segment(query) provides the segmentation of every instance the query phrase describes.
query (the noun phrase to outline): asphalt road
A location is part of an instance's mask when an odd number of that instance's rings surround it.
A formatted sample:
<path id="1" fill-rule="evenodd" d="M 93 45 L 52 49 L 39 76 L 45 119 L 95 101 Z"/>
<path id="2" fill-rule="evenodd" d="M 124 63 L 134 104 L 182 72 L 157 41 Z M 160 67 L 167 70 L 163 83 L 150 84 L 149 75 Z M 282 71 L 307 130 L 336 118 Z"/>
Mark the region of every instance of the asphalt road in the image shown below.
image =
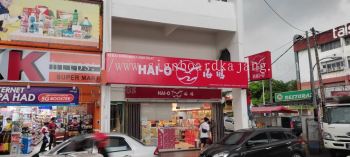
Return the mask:
<path id="1" fill-rule="evenodd" d="M 199 151 L 183 151 L 179 152 L 174 152 L 164 153 L 160 154 L 160 157 L 198 157 L 199 155 Z M 307 157 L 330 157 L 329 153 L 327 152 L 322 152 L 322 153 L 308 154 Z M 338 156 L 341 157 L 347 157 L 345 156 Z"/>

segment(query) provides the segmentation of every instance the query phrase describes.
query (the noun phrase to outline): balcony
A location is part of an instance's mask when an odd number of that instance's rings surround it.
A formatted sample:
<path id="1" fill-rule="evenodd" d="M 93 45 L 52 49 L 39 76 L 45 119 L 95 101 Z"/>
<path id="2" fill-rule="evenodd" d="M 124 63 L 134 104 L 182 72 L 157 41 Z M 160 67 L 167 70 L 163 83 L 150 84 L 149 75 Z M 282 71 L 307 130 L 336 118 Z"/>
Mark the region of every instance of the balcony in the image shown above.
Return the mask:
<path id="1" fill-rule="evenodd" d="M 226 1 L 212 0 L 112 0 L 112 16 L 115 18 L 119 18 L 129 20 L 139 20 L 147 22 L 162 23 L 167 25 L 171 25 L 191 27 L 227 31 L 236 31 L 237 29 L 236 23 L 237 15 L 235 8 L 235 4 L 230 0 Z"/>

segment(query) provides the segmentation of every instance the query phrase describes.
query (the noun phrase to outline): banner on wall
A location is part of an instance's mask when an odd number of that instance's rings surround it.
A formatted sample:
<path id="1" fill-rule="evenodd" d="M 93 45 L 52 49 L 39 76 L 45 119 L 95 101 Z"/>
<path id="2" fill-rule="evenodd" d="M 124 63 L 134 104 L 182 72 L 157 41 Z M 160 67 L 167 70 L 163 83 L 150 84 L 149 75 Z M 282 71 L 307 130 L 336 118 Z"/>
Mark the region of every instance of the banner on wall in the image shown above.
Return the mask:
<path id="1" fill-rule="evenodd" d="M 0 86 L 0 106 L 45 106 L 52 105 L 50 106 L 65 105 L 79 105 L 79 92 L 78 88 L 73 89 L 69 87 L 36 87 L 14 86 Z"/>
<path id="2" fill-rule="evenodd" d="M 106 53 L 106 79 L 107 83 L 122 84 L 147 85 L 176 86 L 207 87 L 226 88 L 248 88 L 247 64 L 240 62 L 229 62 L 218 60 L 203 60 L 195 59 L 177 58 L 129 54 L 111 53 Z"/>
<path id="3" fill-rule="evenodd" d="M 76 83 L 100 83 L 100 69 L 101 55 L 97 54 L 69 53 L 29 50 L 1 49 L 0 50 L 0 81 L 10 81 L 33 82 L 53 82 Z"/>
<path id="4" fill-rule="evenodd" d="M 99 48 L 100 18 L 100 5 L 96 4 L 66 0 L 12 0 L 10 1 L 0 1 L 0 5 L 2 10 L 0 14 L 0 36 L 1 40 L 6 41 L 29 42 L 70 45 L 94 47 Z"/>
<path id="5" fill-rule="evenodd" d="M 269 51 L 264 51 L 266 52 L 259 53 L 254 55 L 248 56 L 249 64 L 249 71 L 250 81 L 254 81 L 270 79 L 272 78 L 271 58 L 271 52 Z"/>

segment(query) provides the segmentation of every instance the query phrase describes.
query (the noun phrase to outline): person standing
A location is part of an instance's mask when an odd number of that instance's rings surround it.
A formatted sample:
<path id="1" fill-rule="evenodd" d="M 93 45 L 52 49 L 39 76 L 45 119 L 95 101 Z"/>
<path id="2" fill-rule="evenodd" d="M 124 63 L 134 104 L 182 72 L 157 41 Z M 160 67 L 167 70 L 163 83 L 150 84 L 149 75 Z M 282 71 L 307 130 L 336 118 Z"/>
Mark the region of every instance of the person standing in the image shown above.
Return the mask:
<path id="1" fill-rule="evenodd" d="M 52 117 L 48 126 L 49 132 L 49 139 L 50 137 L 49 144 L 49 149 L 51 150 L 52 145 L 55 146 L 55 133 L 57 126 L 55 122 L 55 117 Z"/>
<path id="2" fill-rule="evenodd" d="M 207 144 L 209 137 L 210 139 L 210 127 L 208 121 L 209 123 L 209 119 L 206 117 L 203 118 L 204 122 L 201 123 L 199 128 L 200 136 L 200 140 L 201 144 L 200 145 L 201 149 L 205 147 L 208 143 Z"/>
<path id="3" fill-rule="evenodd" d="M 43 136 L 43 140 L 42 140 L 43 142 L 40 149 L 40 152 L 44 152 L 46 148 L 46 146 L 49 141 L 49 139 L 48 135 L 49 131 L 48 127 L 49 123 L 47 122 L 45 122 L 43 127 L 41 128 L 40 132 Z"/>
<path id="4" fill-rule="evenodd" d="M 94 138 L 98 151 L 98 153 L 102 155 L 104 157 L 109 157 L 109 155 L 106 149 L 106 148 L 108 144 L 108 136 L 104 133 L 99 132 L 95 132 L 94 134 Z"/>

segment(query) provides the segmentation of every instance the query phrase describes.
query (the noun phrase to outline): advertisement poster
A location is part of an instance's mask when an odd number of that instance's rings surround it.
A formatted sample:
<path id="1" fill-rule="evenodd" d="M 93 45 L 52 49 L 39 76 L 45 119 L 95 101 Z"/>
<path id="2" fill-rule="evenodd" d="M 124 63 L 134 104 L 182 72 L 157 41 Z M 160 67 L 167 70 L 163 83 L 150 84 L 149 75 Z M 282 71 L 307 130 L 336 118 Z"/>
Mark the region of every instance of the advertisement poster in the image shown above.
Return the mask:
<path id="1" fill-rule="evenodd" d="M 101 55 L 97 54 L 72 53 L 60 52 L 53 52 L 30 50 L 4 49 L 0 49 L 0 81 L 10 81 L 33 82 L 52 82 L 75 83 L 96 83 L 96 84 L 100 82 L 100 69 Z"/>
<path id="2" fill-rule="evenodd" d="M 254 81 L 270 79 L 272 78 L 271 53 L 270 51 L 266 51 L 266 52 L 259 53 L 248 57 L 249 61 L 249 71 L 250 81 Z"/>
<path id="3" fill-rule="evenodd" d="M 205 87 L 216 87 L 239 88 L 248 88 L 248 68 L 246 63 L 240 62 L 229 62 L 218 60 L 205 60 L 180 58 L 153 56 L 128 54 L 114 53 L 106 53 L 106 73 L 107 77 L 106 79 L 107 83 L 123 84 L 146 85 L 178 86 Z"/>
<path id="4" fill-rule="evenodd" d="M 100 6 L 97 4 L 86 3 L 66 0 L 0 0 L 0 38 L 4 41 L 36 42 L 41 43 L 72 45 L 94 47 L 99 48 L 100 17 Z"/>
<path id="5" fill-rule="evenodd" d="M 60 105 L 78 105 L 79 101 L 79 92 L 78 87 L 74 89 L 70 87 L 36 87 L 16 86 L 0 86 L 0 106 L 27 106 L 25 105 L 32 106 L 37 106 L 44 105 L 42 106 L 53 105 L 53 106 Z"/>

